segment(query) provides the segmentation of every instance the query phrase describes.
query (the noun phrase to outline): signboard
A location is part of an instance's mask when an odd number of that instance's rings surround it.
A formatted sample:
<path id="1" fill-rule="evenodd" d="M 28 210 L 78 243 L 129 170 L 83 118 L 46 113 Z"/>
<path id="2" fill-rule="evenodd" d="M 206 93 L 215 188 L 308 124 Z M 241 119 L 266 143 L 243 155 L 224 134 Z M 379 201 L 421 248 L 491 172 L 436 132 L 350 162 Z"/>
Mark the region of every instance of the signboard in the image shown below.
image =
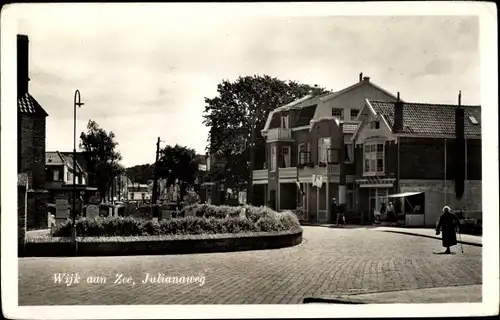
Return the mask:
<path id="1" fill-rule="evenodd" d="M 56 215 L 55 215 L 57 219 L 65 219 L 69 217 L 69 206 L 68 199 L 66 198 L 58 198 L 55 200 L 56 204 Z"/>
<path id="2" fill-rule="evenodd" d="M 87 219 L 92 219 L 99 216 L 99 207 L 96 205 L 95 205 L 91 204 L 93 205 L 88 205 L 86 211 L 86 215 Z"/>
<path id="3" fill-rule="evenodd" d="M 246 192 L 244 191 L 242 191 L 238 193 L 238 199 L 240 204 L 246 204 Z"/>

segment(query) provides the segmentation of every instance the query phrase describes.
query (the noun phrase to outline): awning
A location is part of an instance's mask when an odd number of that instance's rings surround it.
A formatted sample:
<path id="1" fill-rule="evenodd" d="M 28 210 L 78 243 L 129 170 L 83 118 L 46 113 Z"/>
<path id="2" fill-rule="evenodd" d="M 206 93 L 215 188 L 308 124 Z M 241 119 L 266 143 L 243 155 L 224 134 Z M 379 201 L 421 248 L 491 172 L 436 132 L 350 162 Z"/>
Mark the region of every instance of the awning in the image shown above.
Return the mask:
<path id="1" fill-rule="evenodd" d="M 404 192 L 406 193 L 402 193 L 390 195 L 387 197 L 392 198 L 398 198 L 411 196 L 423 193 L 424 192 Z"/>

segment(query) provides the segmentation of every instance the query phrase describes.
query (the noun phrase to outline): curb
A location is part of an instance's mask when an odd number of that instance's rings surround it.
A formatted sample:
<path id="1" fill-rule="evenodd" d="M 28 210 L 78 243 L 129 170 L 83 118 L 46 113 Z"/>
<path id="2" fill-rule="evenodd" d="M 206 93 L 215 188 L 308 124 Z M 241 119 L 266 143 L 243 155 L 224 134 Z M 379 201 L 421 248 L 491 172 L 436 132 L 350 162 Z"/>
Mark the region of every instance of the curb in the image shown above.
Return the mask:
<path id="1" fill-rule="evenodd" d="M 299 230 L 285 231 L 274 233 L 264 232 L 249 234 L 223 234 L 218 237 L 207 235 L 200 236 L 194 235 L 179 238 L 171 236 L 166 239 L 145 237 L 145 239 L 135 239 L 138 237 L 103 237 L 105 239 L 93 238 L 88 241 L 78 241 L 76 254 L 69 238 L 60 238 L 42 239 L 42 241 L 30 241 L 26 242 L 19 253 L 19 257 L 53 257 L 94 256 L 162 255 L 195 254 L 225 252 L 230 252 L 277 249 L 295 246 L 302 243 L 303 229 Z"/>
<path id="2" fill-rule="evenodd" d="M 367 304 L 364 302 L 351 300 L 347 298 L 344 299 L 340 298 L 331 298 L 333 299 L 321 298 L 308 297 L 304 298 L 302 303 L 304 304 L 313 303 L 324 303 L 343 304 Z"/>
<path id="3" fill-rule="evenodd" d="M 390 230 L 383 230 L 383 232 L 386 232 L 395 233 L 413 236 L 417 236 L 422 237 L 440 240 L 442 239 L 439 237 L 421 234 L 414 233 L 402 231 Z M 464 244 L 472 246 L 481 247 L 482 247 L 482 244 L 466 241 L 461 241 L 457 239 L 457 244 Z"/>

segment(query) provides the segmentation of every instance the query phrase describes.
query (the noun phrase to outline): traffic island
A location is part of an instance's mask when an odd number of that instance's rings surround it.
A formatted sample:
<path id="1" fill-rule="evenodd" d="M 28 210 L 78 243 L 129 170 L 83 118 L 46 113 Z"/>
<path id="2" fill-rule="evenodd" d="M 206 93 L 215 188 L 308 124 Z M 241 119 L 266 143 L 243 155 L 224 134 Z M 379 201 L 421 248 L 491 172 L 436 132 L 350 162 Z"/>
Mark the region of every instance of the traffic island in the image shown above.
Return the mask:
<path id="1" fill-rule="evenodd" d="M 69 221 L 56 227 L 51 236 L 39 237 L 31 237 L 26 240 L 22 256 L 26 257 L 45 256 L 106 256 L 129 255 L 156 255 L 222 252 L 271 249 L 282 248 L 296 245 L 302 243 L 302 229 L 295 215 L 290 212 L 283 212 L 279 213 L 264 207 L 233 207 L 201 205 L 196 205 L 185 209 L 183 213 L 186 217 L 157 221 L 124 217 L 115 217 L 87 219 L 83 218 L 78 220 L 76 224 L 78 245 L 76 251 L 71 248 L 71 222 Z"/>

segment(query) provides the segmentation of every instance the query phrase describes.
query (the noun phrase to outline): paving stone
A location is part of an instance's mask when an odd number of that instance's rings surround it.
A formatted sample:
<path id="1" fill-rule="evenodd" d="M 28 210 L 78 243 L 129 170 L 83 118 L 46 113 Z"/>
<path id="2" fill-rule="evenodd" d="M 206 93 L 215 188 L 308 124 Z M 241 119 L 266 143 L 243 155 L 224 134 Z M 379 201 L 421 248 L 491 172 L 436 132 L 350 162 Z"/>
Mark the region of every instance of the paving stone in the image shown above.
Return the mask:
<path id="1" fill-rule="evenodd" d="M 337 295 L 359 293 L 372 293 L 408 289 L 421 289 L 462 285 L 477 285 L 482 283 L 482 260 L 480 247 L 464 245 L 464 255 L 455 247 L 453 255 L 438 255 L 433 253 L 442 251 L 440 240 L 385 232 L 374 232 L 365 228 L 348 228 L 342 229 L 315 227 L 304 227 L 305 242 L 295 247 L 273 250 L 202 254 L 161 256 L 42 258 L 19 258 L 19 305 L 79 305 L 156 304 L 240 304 L 301 303 L 303 298 L 318 295 Z M 205 276 L 205 284 L 141 284 L 145 273 L 154 274 L 162 273 L 166 276 Z M 89 284 L 85 281 L 69 286 L 54 283 L 54 273 L 79 273 L 83 279 L 90 275 L 107 277 L 107 284 Z M 133 277 L 136 285 L 114 284 L 116 274 Z"/>

